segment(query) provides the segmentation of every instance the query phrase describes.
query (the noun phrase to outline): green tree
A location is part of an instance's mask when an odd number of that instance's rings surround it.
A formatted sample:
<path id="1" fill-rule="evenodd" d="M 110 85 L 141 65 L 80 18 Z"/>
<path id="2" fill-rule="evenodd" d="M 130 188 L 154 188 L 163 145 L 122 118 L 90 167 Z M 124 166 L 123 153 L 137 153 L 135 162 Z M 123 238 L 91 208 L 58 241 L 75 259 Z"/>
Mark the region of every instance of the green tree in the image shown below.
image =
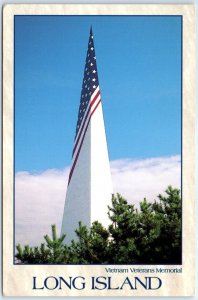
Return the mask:
<path id="1" fill-rule="evenodd" d="M 153 209 L 160 219 L 160 233 L 157 238 L 155 242 L 155 247 L 159 250 L 154 252 L 159 255 L 156 255 L 156 260 L 160 261 L 162 260 L 166 263 L 181 263 L 181 246 L 182 240 L 181 235 L 182 227 L 181 220 L 182 216 L 182 212 L 180 192 L 178 189 L 173 189 L 170 185 L 166 191 L 167 196 L 159 195 L 159 202 L 155 201 L 153 204 Z"/>
<path id="2" fill-rule="evenodd" d="M 137 223 L 138 213 L 136 208 L 135 210 L 134 205 L 128 204 L 126 200 L 119 194 L 117 194 L 112 196 L 112 207 L 108 207 L 109 211 L 108 210 L 108 215 L 112 223 L 109 227 L 110 238 L 111 237 L 109 246 L 110 256 L 109 254 L 110 259 L 110 263 L 123 263 L 129 261 L 132 263 L 136 263 L 136 258 L 138 254 L 137 249 L 135 244 L 135 240 L 138 233 L 137 230 Z"/>
<path id="3" fill-rule="evenodd" d="M 89 229 L 84 225 L 80 222 L 79 223 L 79 227 L 76 231 L 76 233 L 78 237 L 78 241 L 72 241 L 72 243 L 70 249 L 71 258 L 70 258 L 72 263 L 85 263 L 83 264 L 107 262 L 108 264 L 108 252 L 109 234 L 107 230 L 102 226 L 102 224 L 97 221 L 95 221 L 92 225 L 90 229 Z"/>
<path id="4" fill-rule="evenodd" d="M 56 227 L 55 225 L 52 225 L 52 239 L 47 235 L 44 236 L 44 238 L 47 244 L 47 247 L 50 251 L 49 263 L 61 263 L 63 259 L 63 254 L 65 251 L 66 250 L 64 246 L 63 240 L 65 239 L 66 235 L 67 234 L 64 234 L 58 238 L 57 236 Z"/>
<path id="5" fill-rule="evenodd" d="M 15 256 L 18 261 L 21 262 L 25 264 L 35 264 L 48 263 L 50 258 L 50 252 L 46 247 L 44 243 L 43 243 L 39 246 L 41 247 L 30 247 L 29 245 L 25 245 L 24 248 L 19 244 L 16 247 L 18 252 L 17 253 Z"/>
<path id="6" fill-rule="evenodd" d="M 45 242 L 39 247 L 30 248 L 27 244 L 24 248 L 20 245 L 17 245 L 17 251 L 16 258 L 23 263 L 47 263 L 51 264 L 55 263 L 70 264 L 109 264 L 124 263 L 137 264 L 141 263 L 150 264 L 177 264 L 181 263 L 181 218 L 182 216 L 180 191 L 169 186 L 163 195 L 159 195 L 157 200 L 153 202 L 148 202 L 146 198 L 140 203 L 140 209 L 135 208 L 133 204 L 129 204 L 120 194 L 112 195 L 112 206 L 108 208 L 108 214 L 110 221 L 110 226 L 106 229 L 97 221 L 93 222 L 91 228 L 88 228 L 80 222 L 76 234 L 78 239 L 67 245 L 64 242 L 65 234 L 57 238 L 56 226 L 52 224 L 52 239 L 47 235 L 44 236 Z"/>
<path id="7" fill-rule="evenodd" d="M 145 198 L 140 204 L 140 210 L 135 210 L 133 205 L 129 205 L 126 200 L 119 195 L 113 197 L 112 202 L 112 208 L 109 208 L 109 216 L 112 222 L 112 224 L 108 227 L 112 237 L 111 245 L 112 259 L 111 263 L 124 263 L 128 262 L 135 263 L 159 264 L 164 263 L 181 263 L 181 204 L 180 191 L 169 186 L 164 196 L 160 195 L 158 196 L 158 200 L 150 203 Z"/>
<path id="8" fill-rule="evenodd" d="M 44 236 L 46 243 L 42 243 L 40 247 L 30 247 L 29 245 L 25 245 L 24 248 L 19 244 L 16 247 L 18 252 L 15 256 L 19 262 L 30 264 L 53 263 L 61 263 L 64 259 L 67 263 L 66 259 L 68 250 L 66 245 L 64 245 L 63 241 L 66 235 L 62 235 L 59 239 L 57 236 L 56 230 L 56 226 L 52 224 L 52 239 L 47 235 Z"/>

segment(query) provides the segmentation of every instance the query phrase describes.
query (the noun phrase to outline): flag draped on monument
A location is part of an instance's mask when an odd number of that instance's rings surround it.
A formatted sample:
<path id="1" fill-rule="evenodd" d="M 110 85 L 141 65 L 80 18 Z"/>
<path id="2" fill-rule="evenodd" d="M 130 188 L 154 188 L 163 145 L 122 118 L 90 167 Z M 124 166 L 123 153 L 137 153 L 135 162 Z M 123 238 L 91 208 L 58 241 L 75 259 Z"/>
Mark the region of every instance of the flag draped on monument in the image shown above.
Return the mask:
<path id="1" fill-rule="evenodd" d="M 96 60 L 93 35 L 91 28 L 89 39 L 81 94 L 79 110 L 74 142 L 74 146 L 72 154 L 72 161 L 69 176 L 64 210 L 61 233 L 67 233 L 66 242 L 70 242 L 72 239 L 76 239 L 75 229 L 77 229 L 79 221 L 90 227 L 93 221 L 97 220 L 105 226 L 108 224 L 107 207 L 111 202 L 111 196 L 113 192 L 108 154 L 103 115 Z"/>

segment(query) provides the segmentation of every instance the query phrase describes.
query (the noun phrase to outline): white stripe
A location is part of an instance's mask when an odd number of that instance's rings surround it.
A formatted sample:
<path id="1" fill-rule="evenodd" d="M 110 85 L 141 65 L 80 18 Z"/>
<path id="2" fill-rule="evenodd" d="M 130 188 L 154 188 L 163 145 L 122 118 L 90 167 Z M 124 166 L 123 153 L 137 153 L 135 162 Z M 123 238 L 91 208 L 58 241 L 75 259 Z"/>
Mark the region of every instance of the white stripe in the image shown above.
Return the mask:
<path id="1" fill-rule="evenodd" d="M 91 97 L 91 100 L 93 100 L 93 99 L 99 90 L 99 84 L 96 90 L 95 90 Z"/>
<path id="2" fill-rule="evenodd" d="M 87 117 L 84 127 L 82 131 L 81 136 L 78 142 L 78 144 L 73 155 L 72 162 L 71 166 L 72 166 L 74 161 L 75 161 L 76 154 L 77 154 L 82 140 L 83 138 L 84 133 L 86 129 L 86 127 L 89 121 L 90 116 L 92 112 L 98 103 L 101 99 L 100 94 L 95 101 Z"/>
<path id="3" fill-rule="evenodd" d="M 81 135 L 79 139 L 78 144 L 73 155 L 73 161 L 75 158 L 75 154 L 76 154 L 78 150 L 84 134 L 87 124 L 89 121 L 90 116 L 92 112 L 98 103 L 101 99 L 100 95 L 99 95 L 92 106 L 90 111 L 89 112 L 87 116 L 87 118 L 85 122 L 84 127 L 81 133 Z M 75 142 L 78 140 L 76 138 Z M 75 143 L 74 145 L 75 148 Z"/>
<path id="4" fill-rule="evenodd" d="M 80 127 L 78 131 L 78 133 L 75 139 L 74 144 L 75 146 L 75 143 L 77 140 L 83 124 L 84 120 L 85 117 L 89 108 L 89 106 L 88 104 L 82 120 Z M 92 95 L 90 100 L 91 102 L 99 90 L 99 85 Z"/>

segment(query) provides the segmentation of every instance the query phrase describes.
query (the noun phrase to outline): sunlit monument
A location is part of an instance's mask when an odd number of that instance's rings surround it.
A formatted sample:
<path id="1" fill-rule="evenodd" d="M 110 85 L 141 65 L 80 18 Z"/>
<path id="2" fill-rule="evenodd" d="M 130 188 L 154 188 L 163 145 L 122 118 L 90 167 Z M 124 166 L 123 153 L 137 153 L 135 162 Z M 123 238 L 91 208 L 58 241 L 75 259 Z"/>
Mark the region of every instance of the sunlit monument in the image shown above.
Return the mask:
<path id="1" fill-rule="evenodd" d="M 93 34 L 91 28 L 89 39 L 81 94 L 79 110 L 73 149 L 72 158 L 65 203 L 61 233 L 67 233 L 66 242 L 70 242 L 72 239 L 77 240 L 75 230 L 78 226 L 79 221 L 90 227 L 93 221 L 99 220 L 105 227 L 108 223 L 107 207 L 111 202 L 111 196 L 113 191 L 111 177 L 108 153 L 105 131 L 101 98 L 96 61 Z"/>

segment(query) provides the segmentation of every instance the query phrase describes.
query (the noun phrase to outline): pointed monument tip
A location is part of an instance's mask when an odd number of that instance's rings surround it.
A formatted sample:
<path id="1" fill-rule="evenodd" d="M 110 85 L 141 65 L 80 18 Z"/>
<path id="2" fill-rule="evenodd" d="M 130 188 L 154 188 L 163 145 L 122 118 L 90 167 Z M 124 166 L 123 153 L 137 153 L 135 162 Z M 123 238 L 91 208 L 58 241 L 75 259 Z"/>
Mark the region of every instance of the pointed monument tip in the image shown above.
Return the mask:
<path id="1" fill-rule="evenodd" d="M 94 34 L 93 33 L 92 30 L 92 26 L 91 24 L 90 31 L 90 35 Z"/>

